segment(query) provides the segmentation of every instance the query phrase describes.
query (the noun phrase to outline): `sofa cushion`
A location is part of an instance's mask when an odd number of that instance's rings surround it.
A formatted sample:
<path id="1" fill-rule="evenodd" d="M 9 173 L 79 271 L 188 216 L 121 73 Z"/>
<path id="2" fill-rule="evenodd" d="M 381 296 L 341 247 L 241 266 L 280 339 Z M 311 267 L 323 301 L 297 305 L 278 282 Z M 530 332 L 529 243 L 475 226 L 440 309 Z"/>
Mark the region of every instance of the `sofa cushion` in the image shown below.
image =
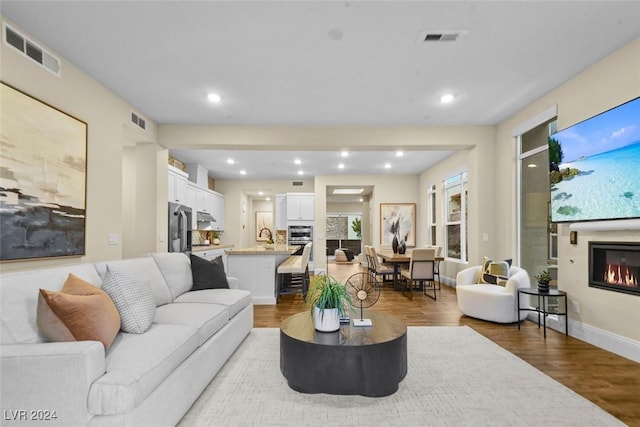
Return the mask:
<path id="1" fill-rule="evenodd" d="M 173 299 L 186 292 L 190 291 L 193 285 L 190 259 L 186 254 L 174 252 L 172 253 L 152 253 L 151 256 L 160 270 L 170 290 Z"/>
<path id="2" fill-rule="evenodd" d="M 192 290 L 214 289 L 223 288 L 228 289 L 229 285 L 227 281 L 223 263 L 221 255 L 210 261 L 192 254 L 190 256 L 193 282 Z"/>
<path id="3" fill-rule="evenodd" d="M 61 289 L 69 275 L 71 273 L 98 287 L 100 286 L 101 280 L 92 264 L 86 263 L 8 273 L 2 272 L 0 291 L 0 344 L 31 343 L 42 342 L 46 340 L 37 326 L 36 321 L 36 309 L 40 288 L 57 291 Z"/>
<path id="4" fill-rule="evenodd" d="M 141 258 L 137 258 L 104 262 L 95 264 L 96 269 L 101 277 L 104 278 L 107 271 L 107 266 L 112 269 L 136 278 L 147 280 L 151 287 L 156 305 L 157 306 L 163 305 L 171 302 L 173 298 L 171 293 L 165 280 L 157 265 L 151 257 L 145 257 Z"/>
<path id="5" fill-rule="evenodd" d="M 154 322 L 158 324 L 179 324 L 192 326 L 198 329 L 199 345 L 201 345 L 212 336 L 229 321 L 229 315 L 227 306 L 216 304 L 193 303 L 171 303 L 158 308 Z"/>
<path id="6" fill-rule="evenodd" d="M 102 284 L 102 289 L 110 296 L 119 312 L 121 321 L 121 330 L 130 333 L 144 333 L 150 326 L 155 316 L 156 307 L 151 288 L 148 281 L 132 277 L 112 269 L 108 268 Z"/>
<path id="7" fill-rule="evenodd" d="M 51 341 L 81 341 L 90 340 L 102 342 L 105 348 L 109 348 L 120 329 L 120 317 L 117 310 L 109 296 L 101 289 L 70 273 L 60 292 L 41 289 L 37 305 L 36 323 L 44 336 Z"/>
<path id="8" fill-rule="evenodd" d="M 237 289 L 208 289 L 206 290 L 192 291 L 183 294 L 174 301 L 176 303 L 203 303 L 220 304 L 228 307 L 229 313 L 229 318 L 233 317 L 243 309 L 251 304 L 251 294 L 249 291 Z"/>
<path id="9" fill-rule="evenodd" d="M 184 325 L 154 324 L 143 334 L 119 333 L 106 355 L 106 373 L 92 384 L 89 393 L 88 404 L 89 412 L 94 415 L 123 414 L 132 410 L 160 385 L 198 346 L 197 328 Z"/>

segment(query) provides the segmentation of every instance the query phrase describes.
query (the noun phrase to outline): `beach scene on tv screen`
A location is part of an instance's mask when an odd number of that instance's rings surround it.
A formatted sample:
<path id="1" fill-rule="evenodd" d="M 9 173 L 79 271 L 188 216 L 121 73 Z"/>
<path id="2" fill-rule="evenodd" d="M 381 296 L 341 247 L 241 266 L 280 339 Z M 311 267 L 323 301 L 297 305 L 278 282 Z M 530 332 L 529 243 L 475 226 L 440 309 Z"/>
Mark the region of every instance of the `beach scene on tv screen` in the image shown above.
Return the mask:
<path id="1" fill-rule="evenodd" d="M 549 138 L 551 201 L 551 221 L 556 222 L 565 222 L 633 218 L 640 218 L 640 97 L 629 102 L 556 133 Z"/>

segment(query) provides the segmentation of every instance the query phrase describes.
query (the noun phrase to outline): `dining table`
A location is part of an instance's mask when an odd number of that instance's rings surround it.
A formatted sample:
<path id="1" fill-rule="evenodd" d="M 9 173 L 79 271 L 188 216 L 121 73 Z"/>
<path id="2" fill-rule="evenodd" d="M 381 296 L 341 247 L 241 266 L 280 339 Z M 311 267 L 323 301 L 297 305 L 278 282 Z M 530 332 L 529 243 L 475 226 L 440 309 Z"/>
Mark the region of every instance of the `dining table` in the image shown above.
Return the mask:
<path id="1" fill-rule="evenodd" d="M 394 269 L 393 280 L 393 285 L 395 290 L 405 290 L 403 289 L 397 289 L 397 280 L 400 274 L 400 270 L 403 265 L 406 265 L 410 263 L 412 249 L 408 249 L 404 254 L 395 253 L 390 249 L 381 249 L 376 251 L 379 258 L 384 262 L 392 264 Z M 437 256 L 433 259 L 436 261 L 444 261 L 444 257 L 440 256 Z"/>

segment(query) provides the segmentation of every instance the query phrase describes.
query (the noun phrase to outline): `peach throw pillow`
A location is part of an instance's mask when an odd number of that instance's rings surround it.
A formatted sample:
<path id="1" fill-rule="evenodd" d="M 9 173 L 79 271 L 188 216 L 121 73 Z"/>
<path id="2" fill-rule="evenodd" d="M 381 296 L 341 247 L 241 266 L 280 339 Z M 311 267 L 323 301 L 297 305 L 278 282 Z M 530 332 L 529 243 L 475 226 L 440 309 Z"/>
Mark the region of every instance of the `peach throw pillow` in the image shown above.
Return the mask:
<path id="1" fill-rule="evenodd" d="M 40 289 L 39 293 L 36 320 L 37 325 L 44 337 L 52 341 L 73 341 L 92 340 L 101 341 L 107 350 L 112 343 L 120 328 L 120 316 L 111 298 L 99 288 L 70 273 L 60 292 Z"/>

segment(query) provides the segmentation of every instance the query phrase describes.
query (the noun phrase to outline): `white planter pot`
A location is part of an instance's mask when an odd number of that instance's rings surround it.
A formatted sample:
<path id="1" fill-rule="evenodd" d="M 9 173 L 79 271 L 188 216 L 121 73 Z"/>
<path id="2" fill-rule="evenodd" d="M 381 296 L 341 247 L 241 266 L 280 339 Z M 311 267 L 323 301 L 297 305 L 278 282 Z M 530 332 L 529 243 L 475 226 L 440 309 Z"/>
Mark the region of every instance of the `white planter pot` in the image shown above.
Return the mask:
<path id="1" fill-rule="evenodd" d="M 314 307 L 313 316 L 315 329 L 322 332 L 333 332 L 339 330 L 340 326 L 339 317 L 339 309 L 329 309 L 321 310 L 317 307 Z"/>

